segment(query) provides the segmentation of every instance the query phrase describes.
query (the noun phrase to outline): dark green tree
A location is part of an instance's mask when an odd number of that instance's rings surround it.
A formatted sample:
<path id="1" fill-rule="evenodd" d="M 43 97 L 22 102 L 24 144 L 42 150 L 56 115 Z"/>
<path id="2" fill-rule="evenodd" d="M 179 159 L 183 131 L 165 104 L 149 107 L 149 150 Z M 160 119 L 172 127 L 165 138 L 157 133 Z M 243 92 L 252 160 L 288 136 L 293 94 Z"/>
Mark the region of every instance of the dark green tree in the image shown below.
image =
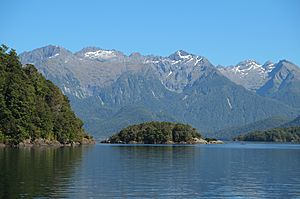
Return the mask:
<path id="1" fill-rule="evenodd" d="M 0 143 L 17 144 L 26 139 L 31 139 L 44 138 L 50 140 L 57 140 L 62 143 L 77 142 L 81 142 L 84 137 L 89 137 L 82 128 L 83 124 L 81 120 L 76 117 L 70 106 L 69 101 L 53 83 L 45 79 L 37 70 L 33 65 L 22 66 L 15 50 L 9 50 L 7 46 L 3 45 L 0 48 Z"/>

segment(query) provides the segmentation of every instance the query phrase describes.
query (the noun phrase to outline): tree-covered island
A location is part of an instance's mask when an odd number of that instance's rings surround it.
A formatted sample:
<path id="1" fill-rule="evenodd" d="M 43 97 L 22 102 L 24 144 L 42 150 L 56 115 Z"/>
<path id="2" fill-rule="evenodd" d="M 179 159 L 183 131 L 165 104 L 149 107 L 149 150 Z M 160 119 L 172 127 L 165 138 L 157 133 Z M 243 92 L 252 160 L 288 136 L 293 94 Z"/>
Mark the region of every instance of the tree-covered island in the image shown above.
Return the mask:
<path id="1" fill-rule="evenodd" d="M 235 141 L 253 141 L 272 142 L 291 142 L 300 143 L 300 127 L 298 126 L 295 127 L 277 128 L 276 128 L 264 131 L 256 131 L 245 134 L 234 138 Z"/>
<path id="2" fill-rule="evenodd" d="M 210 138 L 204 139 L 200 133 L 194 128 L 189 125 L 185 124 L 178 123 L 164 122 L 147 122 L 143 123 L 129 126 L 123 129 L 119 133 L 112 135 L 109 139 L 102 141 L 102 143 L 125 144 L 203 144 L 218 143 L 222 143 L 222 141 Z"/>
<path id="3" fill-rule="evenodd" d="M 38 146 L 55 145 L 59 146 L 66 145 L 75 145 L 93 143 L 92 137 L 85 133 L 82 121 L 76 117 L 70 106 L 68 98 L 61 92 L 59 88 L 50 81 L 45 79 L 37 70 L 33 65 L 22 66 L 16 53 L 13 49 L 9 51 L 8 47 L 2 45 L 0 48 L 0 146 Z"/>

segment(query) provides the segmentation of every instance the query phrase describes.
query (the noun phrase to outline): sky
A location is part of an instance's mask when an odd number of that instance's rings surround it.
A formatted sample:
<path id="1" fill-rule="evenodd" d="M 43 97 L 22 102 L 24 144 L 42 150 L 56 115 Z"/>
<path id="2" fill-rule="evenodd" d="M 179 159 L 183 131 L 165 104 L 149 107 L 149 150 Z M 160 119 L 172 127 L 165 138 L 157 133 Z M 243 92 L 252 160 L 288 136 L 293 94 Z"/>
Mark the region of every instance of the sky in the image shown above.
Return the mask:
<path id="1" fill-rule="evenodd" d="M 149 54 L 167 56 L 178 50 L 183 50 L 198 55 L 204 56 L 216 65 L 234 65 L 243 60 L 254 59 L 261 63 L 270 60 L 276 62 L 282 59 L 287 59 L 300 66 L 300 0 L 294 0 L 171 0 L 81 0 L 25 0 L 0 0 L 1 19 L 0 38 L 0 43 L 15 49 L 19 53 L 52 44 L 62 46 L 74 52 L 88 46 L 94 46 L 106 49 L 115 49 L 123 52 L 128 55 L 134 52 L 139 52 L 144 55 Z"/>

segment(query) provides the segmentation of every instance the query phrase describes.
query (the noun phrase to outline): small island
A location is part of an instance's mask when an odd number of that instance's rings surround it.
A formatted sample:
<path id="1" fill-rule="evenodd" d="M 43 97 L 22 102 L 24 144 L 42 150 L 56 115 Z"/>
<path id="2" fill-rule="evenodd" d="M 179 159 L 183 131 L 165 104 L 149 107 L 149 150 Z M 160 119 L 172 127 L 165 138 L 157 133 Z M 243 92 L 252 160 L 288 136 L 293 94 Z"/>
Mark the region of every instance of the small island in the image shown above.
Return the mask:
<path id="1" fill-rule="evenodd" d="M 234 138 L 235 141 L 251 141 L 270 142 L 287 142 L 300 143 L 300 127 L 289 127 L 285 128 L 276 128 L 264 131 L 256 131 L 245 134 Z"/>
<path id="2" fill-rule="evenodd" d="M 208 138 L 204 139 L 200 133 L 194 128 L 187 124 L 176 123 L 166 122 L 147 122 L 143 123 L 129 126 L 123 129 L 118 133 L 110 137 L 109 139 L 102 141 L 102 143 L 123 144 L 220 144 L 224 142 L 212 138 Z"/>

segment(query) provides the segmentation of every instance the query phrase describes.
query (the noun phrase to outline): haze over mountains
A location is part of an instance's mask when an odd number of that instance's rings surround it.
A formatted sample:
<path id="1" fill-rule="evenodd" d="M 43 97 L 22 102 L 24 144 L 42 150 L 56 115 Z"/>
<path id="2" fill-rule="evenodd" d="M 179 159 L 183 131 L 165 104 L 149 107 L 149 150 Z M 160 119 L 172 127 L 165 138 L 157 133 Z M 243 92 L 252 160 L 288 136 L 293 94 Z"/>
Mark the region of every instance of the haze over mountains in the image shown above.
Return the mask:
<path id="1" fill-rule="evenodd" d="M 92 47 L 85 48 L 78 52 L 73 53 L 64 48 L 51 45 L 20 54 L 22 64 L 33 63 L 44 76 L 54 82 L 68 96 L 75 111 L 84 121 L 86 130 L 97 137 L 106 137 L 126 126 L 135 123 L 154 120 L 185 122 L 199 129 L 205 136 L 209 136 L 220 130 L 244 125 L 274 117 L 295 118 L 300 114 L 300 68 L 285 59 L 277 63 L 266 62 L 262 65 L 253 60 L 244 61 L 235 66 L 225 67 L 220 66 L 215 67 L 204 57 L 188 53 L 184 51 L 177 51 L 167 57 L 155 56 L 144 56 L 138 53 L 134 53 L 129 56 L 115 50 L 108 50 Z"/>

